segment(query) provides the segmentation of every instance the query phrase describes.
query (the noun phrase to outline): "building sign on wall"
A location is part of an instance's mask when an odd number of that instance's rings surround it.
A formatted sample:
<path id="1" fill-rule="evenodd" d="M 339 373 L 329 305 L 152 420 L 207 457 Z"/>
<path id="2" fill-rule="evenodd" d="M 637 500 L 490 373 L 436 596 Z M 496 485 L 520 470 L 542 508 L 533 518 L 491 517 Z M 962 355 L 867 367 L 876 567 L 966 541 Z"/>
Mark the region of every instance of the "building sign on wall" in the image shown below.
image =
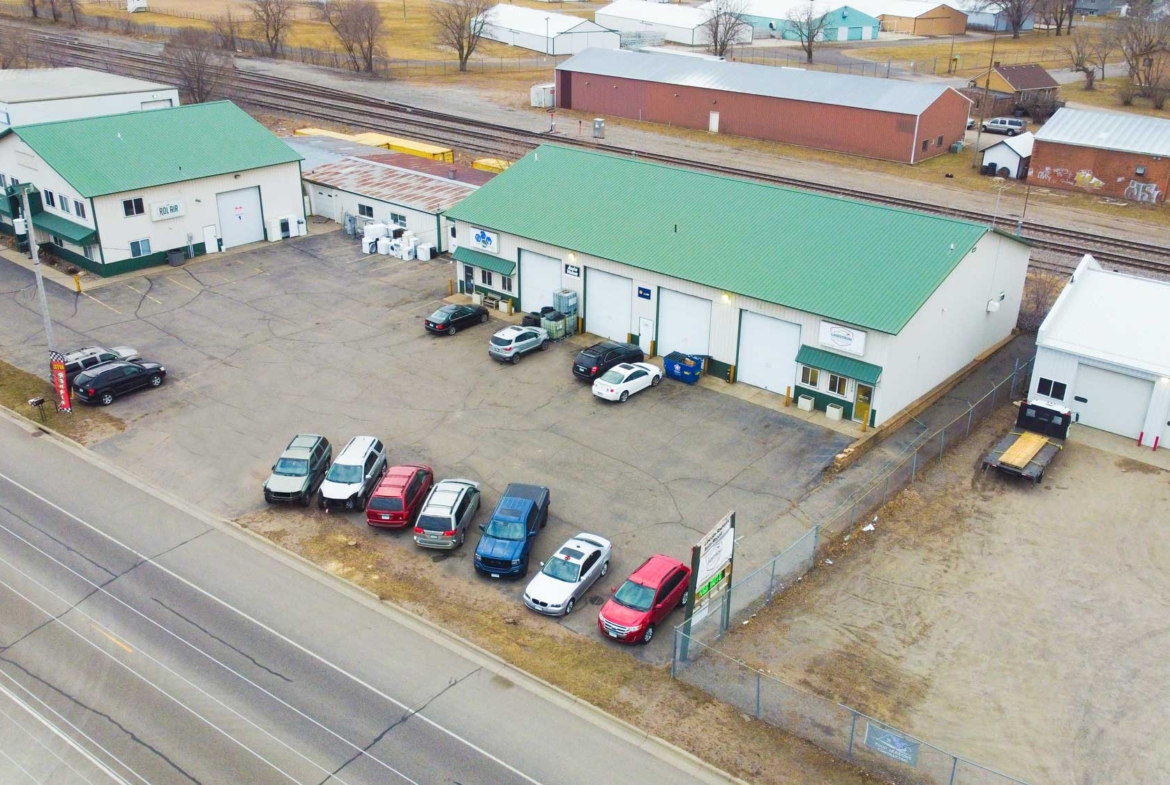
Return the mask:
<path id="1" fill-rule="evenodd" d="M 820 325 L 819 339 L 820 345 L 843 352 L 860 356 L 864 356 L 867 335 L 866 331 L 822 321 Z"/>
<path id="2" fill-rule="evenodd" d="M 185 206 L 182 200 L 169 200 L 169 201 L 150 203 L 152 221 L 159 221 L 171 219 L 185 215 Z"/>
<path id="3" fill-rule="evenodd" d="M 478 250 L 494 254 L 498 254 L 499 250 L 499 241 L 498 234 L 482 229 L 472 227 L 470 231 L 472 247 Z"/>
<path id="4" fill-rule="evenodd" d="M 580 277 L 580 269 L 578 265 L 565 264 L 564 267 L 565 274 L 572 277 Z"/>
<path id="5" fill-rule="evenodd" d="M 643 287 L 639 286 L 637 289 L 637 294 L 638 298 L 647 300 L 651 300 L 651 289 L 647 287 Z"/>

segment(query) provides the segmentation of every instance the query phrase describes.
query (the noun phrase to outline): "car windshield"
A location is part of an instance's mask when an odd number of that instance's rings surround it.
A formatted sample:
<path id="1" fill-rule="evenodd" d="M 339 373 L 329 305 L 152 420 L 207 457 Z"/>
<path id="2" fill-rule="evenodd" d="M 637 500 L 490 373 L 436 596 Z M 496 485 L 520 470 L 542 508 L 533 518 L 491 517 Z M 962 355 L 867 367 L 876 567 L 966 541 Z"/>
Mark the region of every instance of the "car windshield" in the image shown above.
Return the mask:
<path id="1" fill-rule="evenodd" d="M 559 558 L 552 558 L 544 567 L 542 571 L 544 574 L 556 579 L 567 582 L 573 583 L 577 582 L 581 565 Z"/>
<path id="2" fill-rule="evenodd" d="M 516 541 L 525 539 L 525 528 L 523 522 L 517 521 L 507 521 L 496 519 L 492 519 L 485 528 L 485 535 L 493 538 Z"/>
<path id="3" fill-rule="evenodd" d="M 340 483 L 359 483 L 362 479 L 362 468 L 358 465 L 349 465 L 334 463 L 330 468 L 326 476 L 329 481 Z"/>
<path id="4" fill-rule="evenodd" d="M 454 525 L 451 519 L 439 516 L 431 515 L 421 515 L 417 521 L 417 526 L 428 531 L 448 531 L 454 529 Z"/>
<path id="5" fill-rule="evenodd" d="M 601 381 L 602 381 L 612 384 L 619 384 L 623 382 L 625 378 L 624 374 L 616 370 L 610 370 L 601 377 Z"/>
<path id="6" fill-rule="evenodd" d="M 650 609 L 655 595 L 654 589 L 637 583 L 628 579 L 619 589 L 614 596 L 615 601 L 624 606 L 640 611 L 646 611 Z"/>
<path id="7" fill-rule="evenodd" d="M 368 509 L 379 511 L 402 511 L 403 507 L 402 500 L 397 497 L 385 497 L 375 496 L 370 501 Z"/>
<path id="8" fill-rule="evenodd" d="M 491 337 L 491 344 L 498 346 L 507 346 L 512 344 L 512 338 L 508 337 L 498 336 L 499 335 Z"/>
<path id="9" fill-rule="evenodd" d="M 305 476 L 308 471 L 308 461 L 304 459 L 291 459 L 282 457 L 278 461 L 274 469 L 274 474 L 282 476 Z"/>

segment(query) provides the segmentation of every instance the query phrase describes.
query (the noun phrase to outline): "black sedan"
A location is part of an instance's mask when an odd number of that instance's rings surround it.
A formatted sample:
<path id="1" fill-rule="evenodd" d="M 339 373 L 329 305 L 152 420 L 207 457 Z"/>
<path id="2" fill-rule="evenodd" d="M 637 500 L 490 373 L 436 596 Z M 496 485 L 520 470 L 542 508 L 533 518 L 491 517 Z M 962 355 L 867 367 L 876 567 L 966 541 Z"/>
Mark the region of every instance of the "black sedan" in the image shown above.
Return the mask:
<path id="1" fill-rule="evenodd" d="M 424 322 L 425 328 L 431 332 L 444 335 L 455 335 L 458 330 L 466 327 L 489 322 L 488 310 L 483 305 L 446 305 L 431 314 Z"/>
<path id="2" fill-rule="evenodd" d="M 644 353 L 638 346 L 630 344 L 611 341 L 606 341 L 594 345 L 580 352 L 574 360 L 573 373 L 579 378 L 590 380 L 596 379 L 618 364 L 642 362 L 644 358 Z"/>
<path id="3" fill-rule="evenodd" d="M 166 369 L 160 364 L 147 361 L 116 361 L 105 363 L 81 373 L 74 379 L 73 388 L 74 397 L 86 403 L 99 403 L 103 405 L 110 405 L 116 397 L 141 388 L 161 386 L 166 376 Z"/>

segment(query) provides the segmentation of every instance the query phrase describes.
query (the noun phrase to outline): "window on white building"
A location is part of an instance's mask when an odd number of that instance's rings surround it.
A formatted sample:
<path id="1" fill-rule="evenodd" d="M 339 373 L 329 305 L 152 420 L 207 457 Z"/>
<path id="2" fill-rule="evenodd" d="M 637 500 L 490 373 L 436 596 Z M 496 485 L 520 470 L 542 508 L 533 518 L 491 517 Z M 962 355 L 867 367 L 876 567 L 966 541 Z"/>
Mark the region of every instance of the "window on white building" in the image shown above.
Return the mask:
<path id="1" fill-rule="evenodd" d="M 504 291 L 508 292 L 512 292 L 513 286 L 512 278 L 508 276 L 502 276 L 501 281 L 501 287 Z"/>
<path id="2" fill-rule="evenodd" d="M 487 286 L 493 286 L 493 275 L 491 271 L 482 268 L 481 273 L 481 283 Z"/>
<path id="3" fill-rule="evenodd" d="M 64 247 L 65 241 L 60 237 L 56 235 L 51 235 L 51 239 L 53 244 L 59 247 Z"/>
<path id="4" fill-rule="evenodd" d="M 7 182 L 7 178 L 5 174 L 0 174 L 0 188 L 7 188 L 8 183 Z"/>
<path id="5" fill-rule="evenodd" d="M 815 388 L 819 388 L 819 370 L 817 369 L 804 366 L 801 372 L 801 383 L 805 386 Z"/>
<path id="6" fill-rule="evenodd" d="M 151 244 L 149 239 L 143 239 L 130 242 L 130 248 L 132 256 L 136 258 L 149 255 L 151 252 Z"/>
<path id="7" fill-rule="evenodd" d="M 391 212 L 390 215 L 390 220 L 393 225 L 406 229 L 407 225 L 407 220 L 405 215 L 395 213 Z"/>
<path id="8" fill-rule="evenodd" d="M 359 215 L 364 217 L 373 218 L 373 207 L 370 205 L 360 204 L 359 202 L 358 207 Z"/>
<path id="9" fill-rule="evenodd" d="M 43 193 L 43 197 L 45 204 L 51 207 L 56 207 L 55 197 L 52 191 L 46 190 Z"/>
<path id="10" fill-rule="evenodd" d="M 61 196 L 60 200 L 59 209 L 66 214 L 70 213 L 69 201 L 65 196 Z"/>
<path id="11" fill-rule="evenodd" d="M 86 218 L 86 212 L 84 204 L 78 200 L 74 200 L 74 211 L 77 216 L 78 217 L 83 219 Z"/>
<path id="12" fill-rule="evenodd" d="M 85 258 L 92 261 L 94 258 L 93 246 L 89 245 L 83 246 L 83 253 Z"/>
<path id="13" fill-rule="evenodd" d="M 1037 394 L 1056 400 L 1064 400 L 1067 391 L 1067 387 L 1065 383 L 1059 382 L 1044 378 L 1040 378 L 1038 382 L 1037 389 Z"/>
<path id="14" fill-rule="evenodd" d="M 127 199 L 122 202 L 125 217 L 131 217 L 144 214 L 144 204 L 142 198 Z"/>
<path id="15" fill-rule="evenodd" d="M 829 385 L 828 390 L 833 394 L 844 397 L 847 391 L 847 378 L 834 374 L 829 374 Z"/>

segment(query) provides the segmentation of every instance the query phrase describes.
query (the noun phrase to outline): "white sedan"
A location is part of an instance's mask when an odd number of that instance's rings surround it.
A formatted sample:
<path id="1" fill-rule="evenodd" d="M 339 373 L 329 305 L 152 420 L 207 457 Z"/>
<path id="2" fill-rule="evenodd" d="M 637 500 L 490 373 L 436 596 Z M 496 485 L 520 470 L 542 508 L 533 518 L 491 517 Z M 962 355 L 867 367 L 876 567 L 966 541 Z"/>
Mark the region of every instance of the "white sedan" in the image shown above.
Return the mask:
<path id="1" fill-rule="evenodd" d="M 655 387 L 661 382 L 662 371 L 651 363 L 637 362 L 639 363 L 623 363 L 615 366 L 593 382 L 593 395 L 607 400 L 625 402 L 632 395 L 648 387 Z"/>
<path id="2" fill-rule="evenodd" d="M 527 607 L 539 613 L 552 616 L 568 615 L 596 581 L 607 574 L 613 546 L 609 540 L 594 534 L 581 533 L 569 539 L 547 562 L 542 562 L 542 570 L 527 586 L 524 593 L 524 602 Z"/>

